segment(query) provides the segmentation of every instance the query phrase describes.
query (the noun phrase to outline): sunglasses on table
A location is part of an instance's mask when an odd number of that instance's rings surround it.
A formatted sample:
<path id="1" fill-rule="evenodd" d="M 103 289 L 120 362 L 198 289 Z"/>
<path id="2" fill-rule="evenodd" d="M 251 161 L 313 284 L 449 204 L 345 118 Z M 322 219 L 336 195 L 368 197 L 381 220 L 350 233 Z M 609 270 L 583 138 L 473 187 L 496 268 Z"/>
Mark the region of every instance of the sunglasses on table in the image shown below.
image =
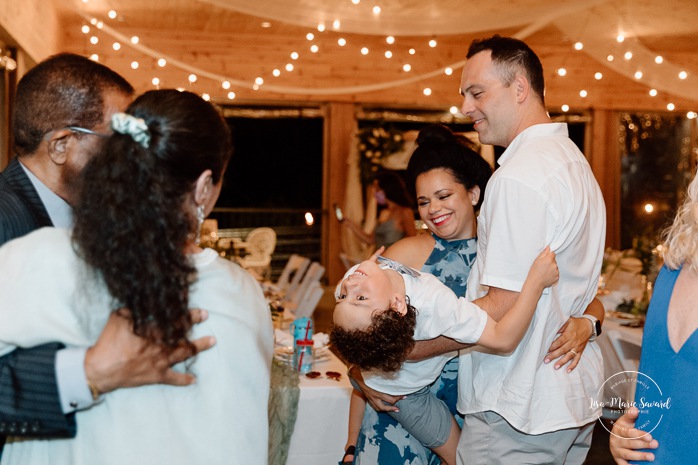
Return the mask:
<path id="1" fill-rule="evenodd" d="M 331 379 L 339 382 L 341 378 L 341 373 L 333 371 L 329 371 L 325 372 L 325 374 L 326 379 Z M 317 371 L 311 371 L 307 373 L 306 372 L 305 376 L 312 379 L 316 379 L 322 377 L 322 373 Z"/>

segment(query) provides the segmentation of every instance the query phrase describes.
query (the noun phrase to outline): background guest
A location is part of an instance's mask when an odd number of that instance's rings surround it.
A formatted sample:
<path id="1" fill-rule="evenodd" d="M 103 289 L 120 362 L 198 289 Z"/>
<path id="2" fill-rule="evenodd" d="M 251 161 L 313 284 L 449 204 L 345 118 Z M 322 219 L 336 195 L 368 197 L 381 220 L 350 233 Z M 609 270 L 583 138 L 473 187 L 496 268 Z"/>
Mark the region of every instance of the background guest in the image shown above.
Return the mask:
<path id="1" fill-rule="evenodd" d="M 377 174 L 372 185 L 373 196 L 377 205 L 377 215 L 375 219 L 368 219 L 366 223 L 375 224 L 369 233 L 348 217 L 343 220 L 350 231 L 354 232 L 372 251 L 381 246 L 388 247 L 404 237 L 410 237 L 416 235 L 414 220 L 413 201 L 402 178 L 395 172 L 385 171 Z"/>

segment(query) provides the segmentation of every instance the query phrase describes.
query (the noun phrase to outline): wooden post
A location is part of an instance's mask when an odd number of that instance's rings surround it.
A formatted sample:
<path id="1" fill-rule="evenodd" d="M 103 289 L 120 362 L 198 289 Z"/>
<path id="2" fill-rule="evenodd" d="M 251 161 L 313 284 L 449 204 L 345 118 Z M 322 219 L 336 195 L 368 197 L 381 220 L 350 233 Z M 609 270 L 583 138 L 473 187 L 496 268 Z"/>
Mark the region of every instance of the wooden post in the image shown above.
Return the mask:
<path id="1" fill-rule="evenodd" d="M 333 285 L 339 281 L 346 271 L 338 255 L 342 252 L 341 238 L 341 226 L 334 216 L 332 207 L 333 203 L 343 204 L 345 195 L 347 168 L 347 160 L 354 137 L 356 127 L 355 108 L 354 103 L 342 103 L 332 102 L 325 106 L 323 184 L 322 261 L 326 268 L 326 276 L 329 285 Z"/>
<path id="2" fill-rule="evenodd" d="M 606 245 L 617 249 L 621 246 L 620 215 L 620 204 L 621 194 L 620 189 L 621 159 L 618 129 L 619 121 L 619 115 L 617 111 L 605 110 L 592 110 L 591 135 L 591 148 L 589 156 L 589 162 L 599 184 L 605 201 L 607 218 Z"/>

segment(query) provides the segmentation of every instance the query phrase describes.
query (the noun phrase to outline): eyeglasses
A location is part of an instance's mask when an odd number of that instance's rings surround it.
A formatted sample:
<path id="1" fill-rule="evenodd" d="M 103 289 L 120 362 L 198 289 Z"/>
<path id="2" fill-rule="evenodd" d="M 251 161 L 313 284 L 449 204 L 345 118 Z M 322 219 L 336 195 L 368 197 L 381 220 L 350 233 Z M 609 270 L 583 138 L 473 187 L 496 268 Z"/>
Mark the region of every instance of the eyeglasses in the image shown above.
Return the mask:
<path id="1" fill-rule="evenodd" d="M 339 382 L 341 378 L 341 373 L 333 371 L 329 371 L 325 372 L 325 374 L 326 379 L 331 379 L 336 381 Z M 312 379 L 316 379 L 322 376 L 322 373 L 321 373 L 317 371 L 311 371 L 305 374 L 305 376 Z"/>
<path id="2" fill-rule="evenodd" d="M 75 132 L 92 135 L 95 135 L 99 137 L 110 137 L 111 135 L 112 134 L 102 133 L 96 132 L 92 130 L 80 127 L 74 126 L 69 126 L 65 128 L 64 128 L 72 131 Z"/>
<path id="3" fill-rule="evenodd" d="M 100 133 L 89 129 L 76 126 L 68 126 L 61 129 L 48 132 L 44 137 L 44 140 L 49 140 L 55 132 L 62 130 L 69 130 L 73 132 L 84 134 L 93 135 L 104 138 L 110 137 L 112 134 L 104 133 Z"/>

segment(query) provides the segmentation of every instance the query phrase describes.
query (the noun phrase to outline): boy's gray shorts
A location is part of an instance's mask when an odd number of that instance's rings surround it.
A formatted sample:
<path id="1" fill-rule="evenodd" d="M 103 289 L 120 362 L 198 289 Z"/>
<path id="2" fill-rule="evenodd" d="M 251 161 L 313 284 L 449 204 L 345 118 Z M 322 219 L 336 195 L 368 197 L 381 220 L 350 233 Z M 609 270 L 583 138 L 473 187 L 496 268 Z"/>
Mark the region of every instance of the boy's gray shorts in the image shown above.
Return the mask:
<path id="1" fill-rule="evenodd" d="M 453 417 L 445 403 L 436 397 L 427 386 L 407 396 L 395 404 L 400 410 L 399 412 L 386 412 L 401 424 L 405 430 L 413 436 L 426 447 L 431 449 L 442 446 L 447 440 L 451 431 Z M 358 390 L 358 386 L 352 378 L 351 384 Z"/>

